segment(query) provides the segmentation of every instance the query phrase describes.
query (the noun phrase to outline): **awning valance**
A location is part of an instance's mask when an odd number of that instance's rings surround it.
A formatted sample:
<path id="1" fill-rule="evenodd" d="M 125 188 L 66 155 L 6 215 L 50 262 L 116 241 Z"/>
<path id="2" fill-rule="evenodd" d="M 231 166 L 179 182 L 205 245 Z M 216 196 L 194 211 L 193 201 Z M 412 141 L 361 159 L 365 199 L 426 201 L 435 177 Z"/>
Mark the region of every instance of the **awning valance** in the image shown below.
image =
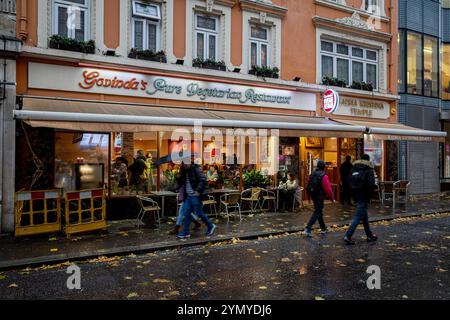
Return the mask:
<path id="1" fill-rule="evenodd" d="M 426 141 L 437 142 L 444 142 L 447 135 L 447 132 L 425 130 L 412 127 L 396 123 L 387 123 L 367 122 L 348 120 L 339 120 L 339 122 L 350 125 L 360 126 L 362 125 L 366 126 L 367 133 L 371 134 L 374 139 L 385 140 L 415 141 L 421 141 L 428 142 Z"/>
<path id="2" fill-rule="evenodd" d="M 170 107 L 124 104 L 88 102 L 80 101 L 36 98 L 24 98 L 22 110 L 15 110 L 15 118 L 25 120 L 28 124 L 38 127 L 48 127 L 80 131 L 115 132 L 166 131 L 181 127 L 192 127 L 197 124 L 201 124 L 204 128 L 229 128 L 280 129 L 280 135 L 296 133 L 297 135 L 347 137 L 362 137 L 366 127 L 345 124 L 318 117 L 306 117 L 286 115 L 235 111 L 223 111 L 176 107 Z"/>

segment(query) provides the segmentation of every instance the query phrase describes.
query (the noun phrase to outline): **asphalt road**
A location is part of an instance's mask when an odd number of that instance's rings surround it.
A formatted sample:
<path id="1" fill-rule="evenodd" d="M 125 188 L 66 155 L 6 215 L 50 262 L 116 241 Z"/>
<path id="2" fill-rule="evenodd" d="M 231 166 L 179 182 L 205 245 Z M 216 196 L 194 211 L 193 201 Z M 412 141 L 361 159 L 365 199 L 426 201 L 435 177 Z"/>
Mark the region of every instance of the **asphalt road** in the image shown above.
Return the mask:
<path id="1" fill-rule="evenodd" d="M 67 285 L 67 267 L 70 263 L 33 269 L 15 270 L 0 273 L 0 299 L 320 299 L 450 299 L 450 214 L 405 219 L 375 224 L 373 228 L 380 239 L 377 243 L 366 244 L 361 226 L 354 238 L 358 243 L 354 246 L 346 246 L 342 240 L 343 230 L 339 228 L 324 236 L 317 234 L 311 240 L 299 234 L 294 234 L 242 242 L 238 240 L 208 246 L 194 247 L 135 256 L 103 258 L 77 263 L 81 272 L 81 290 L 68 290 Z M 381 289 L 368 290 L 366 281 L 370 275 L 366 271 L 370 265 L 379 266 L 381 273 Z"/>

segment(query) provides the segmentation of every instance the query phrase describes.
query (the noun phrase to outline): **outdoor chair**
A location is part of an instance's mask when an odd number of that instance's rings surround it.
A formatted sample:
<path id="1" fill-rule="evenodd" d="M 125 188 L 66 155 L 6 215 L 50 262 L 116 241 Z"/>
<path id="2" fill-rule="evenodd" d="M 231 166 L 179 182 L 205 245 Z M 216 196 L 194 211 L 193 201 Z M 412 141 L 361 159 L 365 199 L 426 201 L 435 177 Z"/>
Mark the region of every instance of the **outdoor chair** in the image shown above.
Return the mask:
<path id="1" fill-rule="evenodd" d="M 210 195 L 208 195 L 208 199 L 202 201 L 203 206 L 209 206 L 211 214 L 214 210 L 214 212 L 217 219 L 218 214 L 217 209 L 216 207 L 217 203 L 214 197 Z"/>
<path id="2" fill-rule="evenodd" d="M 150 198 L 138 195 L 136 197 L 138 201 L 139 207 L 140 205 L 140 210 L 136 219 L 136 227 L 137 225 L 138 229 L 143 222 L 144 215 L 151 211 L 154 215 L 156 221 L 157 218 L 159 228 L 160 226 L 160 212 L 161 208 L 159 206 L 157 202 Z"/>
<path id="3" fill-rule="evenodd" d="M 394 196 L 393 183 L 391 182 L 383 182 L 381 186 L 381 202 L 383 206 L 385 201 L 389 198 L 386 197 L 389 196 L 391 200 L 392 198 L 393 200 Z"/>
<path id="4" fill-rule="evenodd" d="M 261 208 L 263 211 L 264 206 L 266 202 L 268 203 L 268 207 L 267 210 L 269 210 L 271 201 L 273 203 L 274 211 L 277 212 L 277 199 L 276 194 L 275 192 L 264 189 L 261 190 L 262 200 Z"/>
<path id="5" fill-rule="evenodd" d="M 400 181 L 396 181 L 393 185 L 393 209 L 395 209 L 397 198 L 399 198 L 403 197 L 405 205 L 407 205 L 409 194 L 409 190 L 410 182 L 406 180 L 398 180 Z"/>
<path id="6" fill-rule="evenodd" d="M 240 202 L 241 194 L 239 193 L 228 193 L 220 196 L 220 201 L 221 207 L 223 206 L 224 207 L 227 217 L 228 221 L 230 216 L 229 211 L 230 208 L 234 208 L 236 213 L 236 209 L 238 209 L 239 215 L 240 220 L 242 220 L 241 209 Z"/>
<path id="7" fill-rule="evenodd" d="M 250 204 L 251 212 L 254 213 L 255 209 L 259 208 L 258 207 L 258 205 L 262 211 L 262 209 L 260 201 L 260 196 L 262 189 L 260 188 L 251 188 L 245 190 L 241 192 L 241 202 L 240 204 L 242 208 L 242 202 L 247 202 Z"/>
<path id="8" fill-rule="evenodd" d="M 299 209 L 302 209 L 303 207 L 303 194 L 304 188 L 302 187 L 298 187 L 295 193 L 293 201 L 293 207 L 292 212 L 295 212 L 296 205 L 299 204 Z"/>

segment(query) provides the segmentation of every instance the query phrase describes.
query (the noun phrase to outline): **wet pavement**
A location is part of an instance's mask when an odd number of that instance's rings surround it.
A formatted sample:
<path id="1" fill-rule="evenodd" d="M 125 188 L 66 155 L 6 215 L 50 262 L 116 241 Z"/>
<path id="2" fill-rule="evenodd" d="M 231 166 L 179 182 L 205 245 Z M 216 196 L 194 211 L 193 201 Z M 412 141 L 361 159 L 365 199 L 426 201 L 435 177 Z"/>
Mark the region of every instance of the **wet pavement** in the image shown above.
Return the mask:
<path id="1" fill-rule="evenodd" d="M 311 240 L 297 233 L 245 241 L 236 240 L 212 244 L 123 257 L 107 257 L 76 263 L 81 269 L 81 290 L 68 290 L 66 286 L 67 277 L 66 268 L 70 263 L 23 270 L 6 271 L 0 274 L 0 299 L 247 299 L 429 299 L 448 300 L 450 296 L 450 214 L 444 213 L 411 218 L 398 218 L 394 220 L 376 222 L 371 225 L 380 240 L 376 243 L 366 243 L 361 227 L 355 235 L 356 246 L 343 245 L 342 236 L 345 228 L 336 227 L 327 235 L 315 234 Z M 381 272 L 381 290 L 368 290 L 366 283 L 369 276 L 366 271 L 370 265 L 379 265 Z"/>
<path id="2" fill-rule="evenodd" d="M 190 240 L 180 241 L 168 233 L 174 226 L 173 220 L 163 223 L 159 229 L 135 229 L 134 220 L 108 221 L 108 232 L 99 232 L 76 236 L 69 240 L 63 235 L 48 235 L 24 238 L 0 237 L 0 270 L 9 268 L 31 266 L 47 263 L 54 263 L 68 260 L 93 258 L 103 255 L 113 255 L 131 253 L 141 253 L 183 246 L 195 245 L 235 238 L 248 239 L 269 235 L 302 230 L 310 216 L 312 209 L 309 205 L 305 208 L 295 213 L 264 213 L 244 214 L 242 221 L 232 217 L 229 221 L 222 217 L 216 218 L 212 216 L 213 221 L 218 225 L 216 235 L 210 238 L 205 237 L 205 227 L 198 231 L 192 231 Z M 390 202 L 386 202 L 383 207 L 380 202 L 375 202 L 370 206 L 370 220 L 389 219 L 395 217 L 425 214 L 450 211 L 450 193 L 443 193 L 426 196 L 416 196 L 409 202 L 407 207 L 400 204 L 394 213 Z M 325 221 L 330 225 L 341 225 L 350 222 L 355 207 L 327 204 L 324 211 Z"/>

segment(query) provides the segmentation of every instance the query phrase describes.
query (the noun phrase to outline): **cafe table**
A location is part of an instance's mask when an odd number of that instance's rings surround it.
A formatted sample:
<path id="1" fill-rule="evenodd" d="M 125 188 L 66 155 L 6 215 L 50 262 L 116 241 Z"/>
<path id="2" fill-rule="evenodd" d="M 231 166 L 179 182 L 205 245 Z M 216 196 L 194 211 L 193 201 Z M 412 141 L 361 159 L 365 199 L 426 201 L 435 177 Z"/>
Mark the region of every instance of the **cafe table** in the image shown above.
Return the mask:
<path id="1" fill-rule="evenodd" d="M 161 206 L 162 216 L 164 216 L 165 201 L 165 197 L 169 197 L 171 196 L 176 197 L 177 195 L 177 193 L 170 191 L 151 191 L 150 194 L 151 195 L 158 197 L 161 197 Z"/>

